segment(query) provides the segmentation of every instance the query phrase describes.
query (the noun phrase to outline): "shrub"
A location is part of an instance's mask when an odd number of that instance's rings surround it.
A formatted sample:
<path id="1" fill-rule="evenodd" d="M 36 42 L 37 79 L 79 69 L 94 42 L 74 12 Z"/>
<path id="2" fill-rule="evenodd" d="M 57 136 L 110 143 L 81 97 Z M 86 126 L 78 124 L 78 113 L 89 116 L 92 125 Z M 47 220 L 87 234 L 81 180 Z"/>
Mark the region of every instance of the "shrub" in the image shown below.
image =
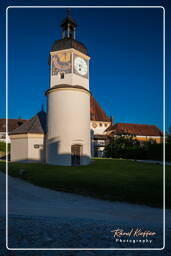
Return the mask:
<path id="1" fill-rule="evenodd" d="M 135 139 L 134 139 L 132 135 L 127 134 L 125 135 L 120 135 L 113 137 L 109 137 L 109 141 L 105 149 L 105 156 L 108 157 L 116 158 L 135 159 L 145 159 L 147 154 L 146 153 L 146 149 L 140 146 L 140 142 Z"/>
<path id="2" fill-rule="evenodd" d="M 0 140 L 0 152 L 6 152 L 6 143 L 5 142 L 1 142 Z M 8 144 L 8 151 L 10 151 L 10 144 Z"/>
<path id="3" fill-rule="evenodd" d="M 108 157 L 116 158 L 135 159 L 142 159 L 147 160 L 145 159 L 162 161 L 163 159 L 163 145 L 162 143 L 158 144 L 153 141 L 151 141 L 145 142 L 143 146 L 140 145 L 139 141 L 135 140 L 132 136 L 128 135 L 121 135 L 114 137 L 110 137 L 107 145 L 105 151 L 105 156 Z M 166 161 L 171 161 L 171 143 L 166 143 L 165 152 Z"/>
<path id="4" fill-rule="evenodd" d="M 166 144 L 165 153 L 166 161 L 171 161 L 171 144 Z"/>
<path id="5" fill-rule="evenodd" d="M 147 146 L 147 153 L 148 159 L 157 160 L 158 160 L 162 161 L 163 159 L 163 145 L 162 143 L 160 144 L 152 144 Z M 166 161 L 171 161 L 171 145 L 170 143 L 166 143 L 165 148 L 165 157 Z"/>

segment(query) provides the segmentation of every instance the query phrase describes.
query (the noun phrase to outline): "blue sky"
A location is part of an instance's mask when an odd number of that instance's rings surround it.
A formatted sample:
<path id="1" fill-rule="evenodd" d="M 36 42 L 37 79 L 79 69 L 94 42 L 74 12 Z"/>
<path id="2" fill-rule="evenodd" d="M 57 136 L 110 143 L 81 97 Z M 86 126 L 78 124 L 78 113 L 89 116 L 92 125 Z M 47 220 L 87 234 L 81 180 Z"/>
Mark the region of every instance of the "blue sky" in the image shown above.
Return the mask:
<path id="1" fill-rule="evenodd" d="M 162 22 L 162 9 L 117 9 L 106 9 L 90 8 L 80 9 L 72 8 L 72 15 L 78 24 L 76 39 L 85 44 L 91 57 L 90 64 L 90 89 L 93 95 L 109 116 L 113 116 L 115 122 L 120 122 L 150 124 L 154 124 L 162 128 L 163 108 L 162 110 L 163 98 L 162 50 L 163 48 L 162 35 L 163 31 Z M 51 47 L 54 41 L 61 38 L 60 22 L 66 16 L 66 9 L 52 8 L 54 9 L 35 9 L 26 8 L 22 9 L 9 9 L 9 109 L 9 118 L 30 118 L 41 109 L 42 102 L 46 107 L 46 98 L 43 93 L 49 88 L 49 73 L 48 58 Z M 169 104 L 166 100 L 166 127 L 171 126 L 170 109 Z M 0 118 L 5 117 L 5 97 L 1 97 L 0 106 L 2 110 Z M 166 80 L 166 89 L 167 95 L 166 99 L 170 98 L 169 78 L 167 75 Z M 45 1 L 39 1 L 37 5 L 45 5 Z M 58 5 L 57 1 L 52 1 L 48 4 Z M 3 51 L 2 55 L 4 64 L 5 53 Z M 140 1 L 143 6 L 148 1 Z M 4 82 L 4 76 L 1 76 L 1 82 Z M 160 1 L 156 1 L 156 5 L 160 5 Z M 113 6 L 114 4 L 119 1 L 113 1 Z M 21 1 L 17 1 L 18 6 Z M 33 1 L 29 1 L 29 6 Z M 86 1 L 85 5 L 89 5 Z"/>

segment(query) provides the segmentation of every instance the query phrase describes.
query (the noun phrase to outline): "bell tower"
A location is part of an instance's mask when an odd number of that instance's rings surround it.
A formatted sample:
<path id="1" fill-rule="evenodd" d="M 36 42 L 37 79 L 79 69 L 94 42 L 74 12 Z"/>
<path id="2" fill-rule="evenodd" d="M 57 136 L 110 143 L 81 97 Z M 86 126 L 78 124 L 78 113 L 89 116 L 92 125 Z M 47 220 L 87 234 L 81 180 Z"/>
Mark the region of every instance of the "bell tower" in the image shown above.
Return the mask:
<path id="1" fill-rule="evenodd" d="M 67 17 L 63 20 L 61 24 L 62 32 L 62 36 L 63 40 L 65 38 L 69 38 L 76 39 L 76 29 L 77 25 L 76 23 L 72 18 L 70 13 L 70 9 L 68 9 L 67 12 Z"/>
<path id="2" fill-rule="evenodd" d="M 50 54 L 51 76 L 50 75 L 51 80 L 50 87 L 52 87 L 61 84 L 67 84 L 81 86 L 88 90 L 89 90 L 89 58 L 87 48 L 80 42 L 76 40 L 76 29 L 77 25 L 69 13 L 68 13 L 67 17 L 63 20 L 61 24 L 62 32 L 62 39 L 55 41 L 52 47 Z"/>
<path id="3" fill-rule="evenodd" d="M 50 67 L 50 87 L 47 91 L 46 94 L 48 98 L 48 109 L 47 156 L 47 163 L 58 165 L 86 165 L 90 163 L 90 103 L 89 80 L 89 62 L 90 58 L 86 47 L 80 42 L 76 40 L 76 29 L 77 25 L 71 16 L 70 12 L 68 10 L 67 17 L 61 22 L 62 34 L 62 39 L 56 40 L 52 46 L 50 53 L 49 63 Z"/>

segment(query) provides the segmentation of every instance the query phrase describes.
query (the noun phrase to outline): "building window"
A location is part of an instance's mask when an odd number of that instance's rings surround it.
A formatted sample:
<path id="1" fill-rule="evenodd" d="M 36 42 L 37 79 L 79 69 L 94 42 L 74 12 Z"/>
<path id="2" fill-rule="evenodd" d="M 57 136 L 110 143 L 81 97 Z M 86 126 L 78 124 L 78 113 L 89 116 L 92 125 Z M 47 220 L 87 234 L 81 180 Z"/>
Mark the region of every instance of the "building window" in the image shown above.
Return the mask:
<path id="1" fill-rule="evenodd" d="M 95 124 L 94 122 L 92 125 L 93 128 L 96 128 L 97 126 L 96 122 Z"/>
<path id="2" fill-rule="evenodd" d="M 102 123 L 98 124 L 101 126 L 99 127 L 102 127 Z"/>
<path id="3" fill-rule="evenodd" d="M 63 79 L 64 79 L 64 73 L 60 73 L 60 78 Z"/>
<path id="4" fill-rule="evenodd" d="M 37 149 L 39 148 L 39 145 L 38 144 L 34 144 L 34 148 Z"/>
<path id="5" fill-rule="evenodd" d="M 105 127 L 107 127 L 107 124 L 105 124 Z"/>

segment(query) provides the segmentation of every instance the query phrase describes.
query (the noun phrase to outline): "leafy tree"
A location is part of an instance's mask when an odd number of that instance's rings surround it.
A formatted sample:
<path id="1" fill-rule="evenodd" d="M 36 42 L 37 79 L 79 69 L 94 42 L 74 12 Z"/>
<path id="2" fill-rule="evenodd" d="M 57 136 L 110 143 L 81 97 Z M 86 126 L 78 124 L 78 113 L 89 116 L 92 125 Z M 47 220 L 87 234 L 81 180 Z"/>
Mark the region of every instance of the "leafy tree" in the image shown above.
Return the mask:
<path id="1" fill-rule="evenodd" d="M 120 134 L 109 136 L 107 145 L 105 149 L 105 156 L 108 157 L 117 158 L 121 158 L 140 159 L 145 157 L 145 152 L 146 150 L 142 147 L 140 146 L 140 142 L 134 138 L 134 135 L 122 132 L 121 134 Z"/>

